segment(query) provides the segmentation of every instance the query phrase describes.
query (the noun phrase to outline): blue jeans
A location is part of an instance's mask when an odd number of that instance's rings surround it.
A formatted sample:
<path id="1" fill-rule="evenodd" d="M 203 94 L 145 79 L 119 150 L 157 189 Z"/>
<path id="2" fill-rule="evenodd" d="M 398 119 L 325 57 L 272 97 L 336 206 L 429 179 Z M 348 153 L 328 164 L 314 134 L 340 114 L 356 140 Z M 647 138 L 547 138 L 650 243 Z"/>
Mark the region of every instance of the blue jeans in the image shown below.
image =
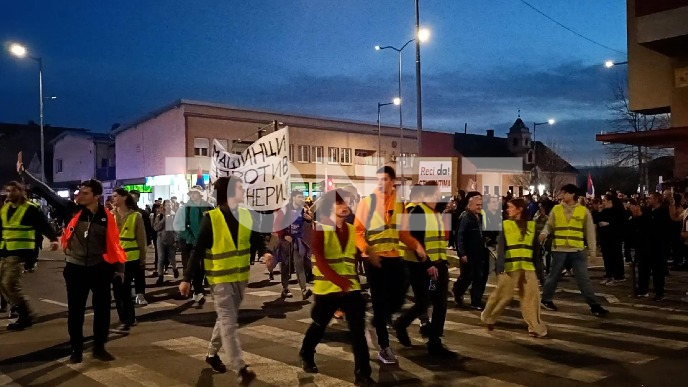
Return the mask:
<path id="1" fill-rule="evenodd" d="M 159 276 L 163 276 L 165 271 L 165 267 L 168 262 L 173 269 L 177 269 L 176 254 L 176 250 L 174 245 L 163 244 L 159 239 L 157 243 L 158 258 L 157 269 Z"/>
<path id="2" fill-rule="evenodd" d="M 543 286 L 542 299 L 543 302 L 551 302 L 555 292 L 564 267 L 567 263 L 571 265 L 578 288 L 588 304 L 591 306 L 600 304 L 598 299 L 594 292 L 591 282 L 588 275 L 587 258 L 587 250 L 573 252 L 562 252 L 552 251 L 551 270 Z"/>

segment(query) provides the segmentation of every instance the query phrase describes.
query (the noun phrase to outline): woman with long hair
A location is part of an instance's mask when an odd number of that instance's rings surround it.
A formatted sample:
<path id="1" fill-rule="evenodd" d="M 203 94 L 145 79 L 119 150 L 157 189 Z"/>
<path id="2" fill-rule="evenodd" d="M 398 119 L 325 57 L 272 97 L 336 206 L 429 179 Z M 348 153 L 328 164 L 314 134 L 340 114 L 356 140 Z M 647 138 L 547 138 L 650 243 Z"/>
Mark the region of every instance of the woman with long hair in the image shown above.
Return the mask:
<path id="1" fill-rule="evenodd" d="M 498 279 L 497 287 L 491 294 L 481 315 L 481 321 L 487 325 L 488 330 L 493 330 L 496 320 L 513 298 L 514 289 L 517 285 L 519 289 L 520 306 L 523 318 L 528 325 L 528 332 L 534 337 L 545 337 L 547 333 L 546 325 L 542 322 L 540 314 L 540 293 L 538 287 L 538 280 L 533 262 L 534 250 L 538 247 L 535 238 L 535 223 L 529 220 L 524 199 L 518 198 L 508 201 L 507 210 L 508 219 L 503 221 L 503 227 L 498 237 L 497 258 L 495 269 Z"/>

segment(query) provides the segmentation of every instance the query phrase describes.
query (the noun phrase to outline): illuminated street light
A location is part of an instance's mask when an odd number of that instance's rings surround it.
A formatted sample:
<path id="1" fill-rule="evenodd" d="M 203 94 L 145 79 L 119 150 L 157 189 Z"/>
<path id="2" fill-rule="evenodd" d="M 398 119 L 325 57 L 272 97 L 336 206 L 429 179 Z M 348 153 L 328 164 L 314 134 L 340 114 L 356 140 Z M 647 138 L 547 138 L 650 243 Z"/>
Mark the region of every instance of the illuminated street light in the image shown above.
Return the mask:
<path id="1" fill-rule="evenodd" d="M 418 37 L 419 41 L 423 43 L 429 40 L 431 33 L 429 29 L 423 28 L 418 31 Z"/>
<path id="2" fill-rule="evenodd" d="M 401 99 L 397 97 L 395 98 L 394 98 L 392 103 L 397 106 L 401 105 Z"/>
<path id="3" fill-rule="evenodd" d="M 14 56 L 19 58 L 23 58 L 27 55 L 27 51 L 26 47 L 20 44 L 16 43 L 12 43 L 9 47 L 9 52 Z"/>
<path id="4" fill-rule="evenodd" d="M 605 60 L 605 67 L 607 68 L 611 68 L 618 65 L 628 64 L 628 62 L 627 61 L 619 62 L 615 62 L 611 60 L 607 60 L 606 62 Z"/>

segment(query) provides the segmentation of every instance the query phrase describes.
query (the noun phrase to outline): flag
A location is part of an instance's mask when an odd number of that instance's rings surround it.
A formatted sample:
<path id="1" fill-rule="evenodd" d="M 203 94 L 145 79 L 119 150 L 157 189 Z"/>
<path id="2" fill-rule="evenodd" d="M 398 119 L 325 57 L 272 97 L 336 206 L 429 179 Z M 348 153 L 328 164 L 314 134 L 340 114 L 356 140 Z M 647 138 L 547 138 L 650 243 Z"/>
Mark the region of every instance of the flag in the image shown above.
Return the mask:
<path id="1" fill-rule="evenodd" d="M 589 198 L 594 198 L 595 196 L 595 191 L 593 182 L 590 172 L 588 175 L 587 184 L 587 188 L 586 197 Z"/>
<path id="2" fill-rule="evenodd" d="M 197 178 L 195 186 L 196 185 L 201 187 L 204 189 L 206 188 L 204 182 L 201 166 L 199 164 L 197 172 Z"/>

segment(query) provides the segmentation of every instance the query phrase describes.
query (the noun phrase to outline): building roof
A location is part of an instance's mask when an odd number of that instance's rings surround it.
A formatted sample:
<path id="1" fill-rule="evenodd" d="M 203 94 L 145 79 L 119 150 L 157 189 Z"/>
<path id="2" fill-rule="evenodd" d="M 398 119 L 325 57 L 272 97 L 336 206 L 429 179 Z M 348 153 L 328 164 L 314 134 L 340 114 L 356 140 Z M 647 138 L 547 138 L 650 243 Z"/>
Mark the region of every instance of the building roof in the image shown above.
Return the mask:
<path id="1" fill-rule="evenodd" d="M 491 137 L 486 135 L 454 133 L 454 147 L 463 157 L 520 157 L 520 155 L 514 154 L 509 148 L 508 139 L 501 137 Z M 560 172 L 577 174 L 578 170 L 543 143 L 538 141 L 535 145 L 535 161 L 539 168 L 547 172 Z M 532 169 L 532 165 L 528 165 L 524 163 L 524 170 Z M 548 162 L 538 162 L 538 160 L 545 160 Z M 523 122 L 519 118 L 515 124 L 519 121 Z"/>
<path id="2" fill-rule="evenodd" d="M 673 147 L 680 142 L 684 142 L 688 135 L 688 126 L 682 127 L 674 127 L 647 131 L 611 133 L 601 134 L 596 135 L 596 141 L 632 145 L 638 145 L 656 147 L 665 147 L 669 148 Z"/>
<path id="3" fill-rule="evenodd" d="M 511 127 L 509 131 L 510 134 L 515 133 L 529 133 L 529 129 L 525 124 L 519 116 Z"/>
<path id="4" fill-rule="evenodd" d="M 110 143 L 114 144 L 115 140 L 110 133 L 101 133 L 85 131 L 65 131 L 54 138 L 50 143 L 55 144 L 63 139 L 68 136 L 72 136 L 86 138 L 91 140 L 95 142 L 104 143 Z"/>

